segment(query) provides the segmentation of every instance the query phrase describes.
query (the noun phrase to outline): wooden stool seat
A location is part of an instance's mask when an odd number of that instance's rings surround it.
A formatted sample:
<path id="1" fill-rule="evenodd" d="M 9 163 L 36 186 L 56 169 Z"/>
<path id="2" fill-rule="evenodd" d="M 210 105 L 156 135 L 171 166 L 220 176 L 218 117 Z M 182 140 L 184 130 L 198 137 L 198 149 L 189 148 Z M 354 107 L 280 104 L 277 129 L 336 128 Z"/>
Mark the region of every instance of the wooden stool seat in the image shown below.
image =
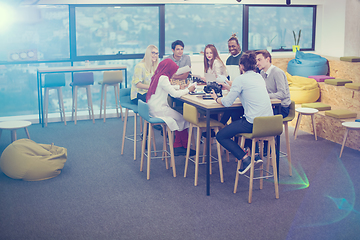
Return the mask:
<path id="1" fill-rule="evenodd" d="M 320 111 L 314 108 L 298 108 L 294 110 L 299 113 L 298 114 L 298 116 L 294 132 L 294 139 L 296 139 L 299 127 L 301 120 L 302 115 L 311 115 L 312 122 L 314 135 L 315 135 L 315 140 L 317 140 L 316 126 L 314 118 L 315 113 L 319 113 L 317 112 Z"/>
<path id="2" fill-rule="evenodd" d="M 16 130 L 22 128 L 24 128 L 26 134 L 29 140 L 30 138 L 30 136 L 27 127 L 31 125 L 32 123 L 29 121 L 3 121 L 5 122 L 0 122 L 0 139 L 1 137 L 2 130 L 11 130 L 11 142 L 16 141 L 17 139 Z"/>
<path id="3" fill-rule="evenodd" d="M 342 154 L 345 144 L 348 134 L 349 130 L 360 130 L 360 122 L 343 122 L 342 125 L 347 128 L 346 129 L 342 145 L 339 157 L 340 158 Z"/>

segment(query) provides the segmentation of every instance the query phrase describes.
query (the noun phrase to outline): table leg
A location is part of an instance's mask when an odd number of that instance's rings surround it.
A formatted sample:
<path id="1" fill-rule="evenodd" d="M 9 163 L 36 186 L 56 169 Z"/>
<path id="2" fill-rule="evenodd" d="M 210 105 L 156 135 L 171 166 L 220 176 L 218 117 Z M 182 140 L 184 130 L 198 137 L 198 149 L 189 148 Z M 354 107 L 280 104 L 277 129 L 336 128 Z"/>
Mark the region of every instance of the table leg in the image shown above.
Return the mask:
<path id="1" fill-rule="evenodd" d="M 279 167 L 280 151 L 280 135 L 279 135 L 277 136 L 276 137 L 276 161 L 277 177 L 278 182 L 279 180 Z M 269 155 L 269 152 L 268 153 Z"/>
<path id="2" fill-rule="evenodd" d="M 340 153 L 339 157 L 340 159 L 342 154 L 346 141 L 349 130 L 347 127 L 346 129 L 343 141 Z"/>
<path id="3" fill-rule="evenodd" d="M 27 127 L 23 128 L 25 129 L 25 132 L 29 140 L 30 138 L 30 137 Z"/>
<path id="4" fill-rule="evenodd" d="M 207 108 L 206 113 L 206 151 L 206 188 L 207 196 L 211 195 L 210 194 L 210 144 L 211 140 L 210 127 L 210 112 Z"/>
<path id="5" fill-rule="evenodd" d="M 11 142 L 13 142 L 17 140 L 16 129 L 12 129 L 14 130 L 11 130 Z"/>

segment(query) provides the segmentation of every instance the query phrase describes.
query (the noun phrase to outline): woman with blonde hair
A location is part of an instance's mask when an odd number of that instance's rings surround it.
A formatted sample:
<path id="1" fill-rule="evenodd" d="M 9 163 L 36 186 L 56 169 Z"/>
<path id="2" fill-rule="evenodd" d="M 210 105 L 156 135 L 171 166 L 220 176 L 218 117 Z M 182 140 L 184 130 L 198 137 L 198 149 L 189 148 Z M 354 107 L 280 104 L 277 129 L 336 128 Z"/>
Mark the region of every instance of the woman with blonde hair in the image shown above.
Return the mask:
<path id="1" fill-rule="evenodd" d="M 135 67 L 134 73 L 132 81 L 131 94 L 131 99 L 134 104 L 137 104 L 138 98 L 146 102 L 146 95 L 151 81 L 151 77 L 153 76 L 156 69 L 159 63 L 159 53 L 158 48 L 154 45 L 149 45 L 146 49 L 144 57 Z"/>
<path id="2" fill-rule="evenodd" d="M 220 76 L 228 77 L 226 76 L 228 76 L 226 68 L 224 64 L 220 58 L 216 48 L 213 44 L 209 44 L 205 47 L 204 54 L 204 72 L 206 73 L 210 73 L 216 77 L 214 78 L 218 78 Z"/>

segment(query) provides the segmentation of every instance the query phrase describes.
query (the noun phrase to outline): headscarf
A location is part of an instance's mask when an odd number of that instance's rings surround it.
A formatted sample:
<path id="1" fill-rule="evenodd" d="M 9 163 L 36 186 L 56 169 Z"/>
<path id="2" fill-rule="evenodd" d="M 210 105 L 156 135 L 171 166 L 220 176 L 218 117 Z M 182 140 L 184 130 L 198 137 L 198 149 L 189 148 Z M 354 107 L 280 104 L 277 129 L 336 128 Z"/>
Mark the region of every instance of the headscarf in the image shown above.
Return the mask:
<path id="1" fill-rule="evenodd" d="M 175 74 L 179 67 L 177 65 L 174 61 L 169 58 L 167 58 L 160 62 L 154 74 L 151 79 L 151 82 L 147 93 L 146 100 L 147 103 L 150 98 L 152 94 L 154 94 L 158 85 L 159 78 L 163 75 L 168 77 L 170 82 L 170 78 Z"/>

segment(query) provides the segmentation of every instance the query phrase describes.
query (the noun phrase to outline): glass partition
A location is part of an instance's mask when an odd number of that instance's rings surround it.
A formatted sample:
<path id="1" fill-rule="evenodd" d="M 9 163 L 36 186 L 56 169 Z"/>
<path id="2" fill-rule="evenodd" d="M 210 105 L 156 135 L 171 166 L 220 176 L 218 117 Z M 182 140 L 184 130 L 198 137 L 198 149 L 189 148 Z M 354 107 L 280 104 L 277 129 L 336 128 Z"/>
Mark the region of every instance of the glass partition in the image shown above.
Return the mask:
<path id="1" fill-rule="evenodd" d="M 288 50 L 292 49 L 292 45 L 300 45 L 302 50 L 314 50 L 315 28 L 314 15 L 316 11 L 314 6 L 301 7 L 299 6 L 294 7 L 290 6 L 249 6 L 249 25 L 248 38 L 249 50 L 266 49 L 269 45 L 274 50 Z M 295 43 L 293 31 L 295 32 L 296 43 Z M 298 41 L 300 29 L 301 31 L 300 35 L 300 40 Z"/>
<path id="2" fill-rule="evenodd" d="M 159 7 L 157 6 L 108 6 L 99 6 L 95 7 L 75 7 L 76 27 L 76 44 L 77 56 L 96 55 L 133 54 L 144 53 L 147 46 L 151 44 L 159 46 Z"/>
<path id="3" fill-rule="evenodd" d="M 243 5 L 241 4 L 234 5 L 212 4 L 204 4 L 200 5 L 194 4 L 165 4 L 165 51 L 167 54 L 171 54 L 171 43 L 178 39 L 183 41 L 185 45 L 184 52 L 188 54 L 194 53 L 198 53 L 203 50 L 207 44 L 214 44 L 220 53 L 228 53 L 228 47 L 227 42 L 233 33 L 237 34 L 240 44 L 242 40 L 242 21 Z"/>

